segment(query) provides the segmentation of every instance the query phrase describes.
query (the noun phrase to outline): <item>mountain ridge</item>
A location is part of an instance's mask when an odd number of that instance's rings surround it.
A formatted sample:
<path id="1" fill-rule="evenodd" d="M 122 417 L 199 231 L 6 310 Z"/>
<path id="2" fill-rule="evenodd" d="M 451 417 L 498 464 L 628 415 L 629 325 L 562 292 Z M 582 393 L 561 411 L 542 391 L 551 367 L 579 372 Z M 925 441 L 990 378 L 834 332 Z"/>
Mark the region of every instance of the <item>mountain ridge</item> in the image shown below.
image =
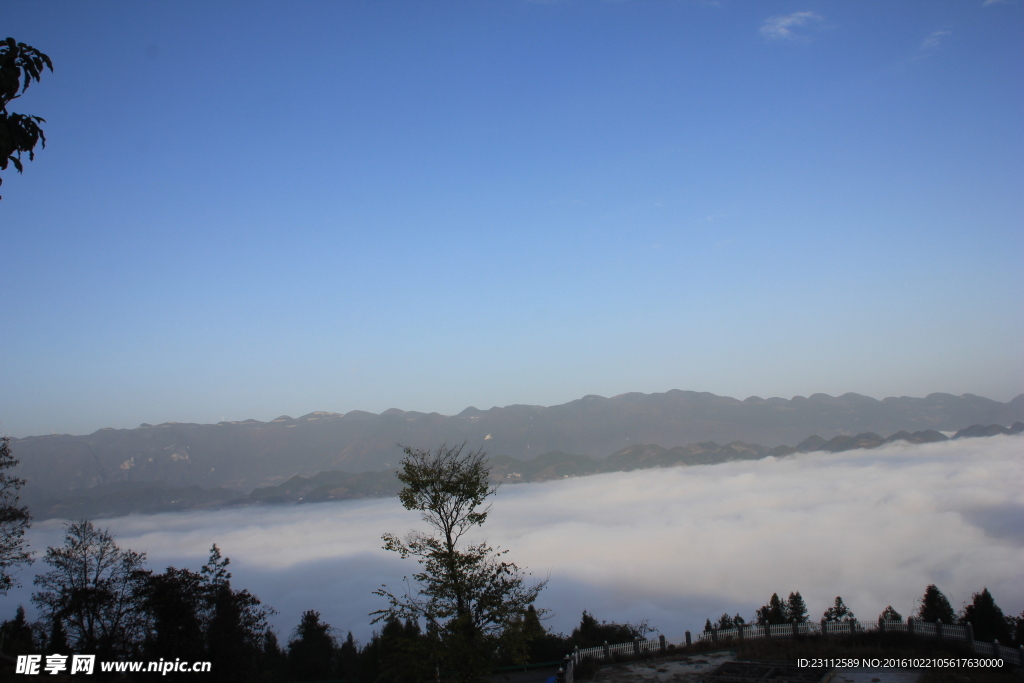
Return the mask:
<path id="1" fill-rule="evenodd" d="M 730 443 L 736 441 L 774 446 L 795 443 L 811 434 L 824 434 L 830 438 L 907 431 L 954 431 L 977 424 L 1009 424 L 1024 419 L 1024 394 L 1005 404 L 968 393 L 960 396 L 934 393 L 924 398 L 890 397 L 880 400 L 850 392 L 836 397 L 820 393 L 788 399 L 751 397 L 741 400 L 707 393 L 675 390 L 652 394 L 629 392 L 609 398 L 592 395 L 551 407 L 516 404 L 482 410 L 470 407 L 453 416 L 391 408 L 379 414 L 356 410 L 343 413 L 316 411 L 294 419 L 284 414 L 269 422 L 247 420 L 206 424 L 169 422 L 123 430 L 106 428 L 84 436 L 48 435 L 11 440 L 29 486 L 56 493 L 118 482 L 162 481 L 173 487 L 194 485 L 243 491 L 325 471 L 363 472 L 388 468 L 402 457 L 398 444 L 427 448 L 446 442 L 485 446 L 492 453 L 528 460 L 546 452 L 568 452 L 597 457 L 637 444 L 660 444 L 669 449 L 703 442 Z"/>

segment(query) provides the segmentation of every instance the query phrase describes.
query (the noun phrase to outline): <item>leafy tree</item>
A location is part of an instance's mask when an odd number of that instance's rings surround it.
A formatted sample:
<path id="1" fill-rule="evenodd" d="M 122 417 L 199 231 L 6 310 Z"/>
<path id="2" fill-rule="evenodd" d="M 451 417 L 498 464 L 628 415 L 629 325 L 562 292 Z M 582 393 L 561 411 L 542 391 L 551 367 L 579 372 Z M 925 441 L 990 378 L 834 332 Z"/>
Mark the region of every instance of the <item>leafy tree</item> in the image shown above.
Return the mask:
<path id="1" fill-rule="evenodd" d="M 962 622 L 972 624 L 975 639 L 986 642 L 997 640 L 1003 644 L 1008 644 L 1013 641 L 1013 630 L 1008 620 L 996 603 L 987 588 L 983 588 L 982 592 L 973 594 L 971 603 L 965 607 Z"/>
<path id="2" fill-rule="evenodd" d="M 711 619 L 707 617 L 704 629 L 704 633 L 710 633 L 714 627 L 713 626 L 710 620 Z"/>
<path id="3" fill-rule="evenodd" d="M 334 661 L 336 646 L 330 624 L 320 621 L 320 613 L 314 610 L 309 610 L 303 613 L 295 632 L 296 637 L 289 642 L 288 653 L 289 674 L 293 680 L 306 681 L 327 680 L 334 677 Z"/>
<path id="4" fill-rule="evenodd" d="M 1024 611 L 1022 611 L 1020 615 L 1013 619 L 1015 632 L 1014 641 L 1014 645 L 1020 647 L 1024 646 Z"/>
<path id="5" fill-rule="evenodd" d="M 728 613 L 724 613 L 719 619 L 715 627 L 720 630 L 730 629 L 735 628 L 736 625 L 734 619 Z"/>
<path id="6" fill-rule="evenodd" d="M 788 618 L 786 606 L 779 597 L 777 593 L 773 593 L 768 603 L 757 610 L 756 615 L 756 624 L 761 625 L 783 624 L 788 622 Z"/>
<path id="7" fill-rule="evenodd" d="M 808 611 L 804 600 L 799 592 L 791 592 L 788 597 L 786 603 L 786 611 L 789 622 L 796 623 L 805 623 L 809 620 Z"/>
<path id="8" fill-rule="evenodd" d="M 741 615 L 737 613 L 737 614 L 733 616 L 733 624 L 737 627 L 747 624 L 745 620 Z"/>
<path id="9" fill-rule="evenodd" d="M 889 622 L 902 622 L 903 618 L 901 614 L 894 609 L 890 604 L 882 612 L 879 617 L 882 621 Z"/>
<path id="10" fill-rule="evenodd" d="M 836 596 L 834 605 L 826 610 L 823 615 L 823 619 L 828 622 L 851 621 L 855 619 L 855 615 L 843 602 L 842 597 Z"/>
<path id="11" fill-rule="evenodd" d="M 956 619 L 954 611 L 945 595 L 932 583 L 925 590 L 917 616 L 919 620 L 927 622 L 934 622 L 941 621 L 946 624 L 950 624 L 955 623 Z"/>
<path id="12" fill-rule="evenodd" d="M 20 505 L 20 489 L 25 484 L 25 480 L 8 475 L 5 471 L 18 465 L 19 461 L 14 459 L 10 447 L 10 437 L 1 437 L 0 442 L 0 595 L 6 594 L 16 583 L 10 572 L 13 566 L 32 563 L 31 555 L 25 548 L 24 535 L 30 524 L 31 516 L 26 506 Z"/>
<path id="13" fill-rule="evenodd" d="M 27 153 L 30 160 L 34 159 L 34 148 L 39 143 L 45 148 L 45 136 L 38 124 L 46 121 L 40 117 L 8 112 L 7 105 L 22 95 L 33 81 L 40 81 L 44 66 L 53 71 L 51 58 L 32 47 L 8 37 L 6 41 L 0 42 L 0 170 L 6 170 L 11 163 L 19 173 L 23 172 L 22 154 Z"/>
<path id="14" fill-rule="evenodd" d="M 391 533 L 383 534 L 384 548 L 398 553 L 404 558 L 415 557 L 423 569 L 412 577 L 419 586 L 416 592 L 397 597 L 384 586 L 375 593 L 388 599 L 389 608 L 375 612 L 375 623 L 392 616 L 417 622 L 421 619 L 438 635 L 433 641 L 441 668 L 457 669 L 460 680 L 475 680 L 489 669 L 500 636 L 523 618 L 527 609 L 536 599 L 545 582 L 528 586 L 525 574 L 513 563 L 504 559 L 506 553 L 483 543 L 469 544 L 462 541 L 466 534 L 486 521 L 490 509 L 484 502 L 497 491 L 489 482 L 486 454 L 482 449 L 465 452 L 465 444 L 454 447 L 441 446 L 434 451 L 405 448 L 401 471 L 396 475 L 404 485 L 398 496 L 405 509 L 421 511 L 423 520 L 432 528 L 430 533 L 412 532 L 403 540 Z"/>
<path id="15" fill-rule="evenodd" d="M 600 622 L 591 614 L 584 610 L 580 623 L 572 632 L 569 639 L 570 647 L 588 648 L 600 645 L 605 642 L 612 643 L 628 642 L 637 637 L 644 636 L 650 630 L 644 621 L 638 627 L 628 623 L 624 624 L 602 621 Z"/>
<path id="16" fill-rule="evenodd" d="M 56 618 L 64 621 L 70 646 L 77 651 L 95 653 L 105 657 L 115 657 L 129 653 L 135 644 L 141 641 L 145 632 L 145 614 L 141 604 L 143 598 L 146 573 L 143 569 L 145 555 L 129 550 L 121 550 L 107 530 L 97 530 L 90 520 L 67 524 L 64 546 L 60 548 L 48 547 L 44 561 L 53 569 L 36 577 L 34 583 L 44 590 L 33 594 L 32 599 L 50 625 Z"/>

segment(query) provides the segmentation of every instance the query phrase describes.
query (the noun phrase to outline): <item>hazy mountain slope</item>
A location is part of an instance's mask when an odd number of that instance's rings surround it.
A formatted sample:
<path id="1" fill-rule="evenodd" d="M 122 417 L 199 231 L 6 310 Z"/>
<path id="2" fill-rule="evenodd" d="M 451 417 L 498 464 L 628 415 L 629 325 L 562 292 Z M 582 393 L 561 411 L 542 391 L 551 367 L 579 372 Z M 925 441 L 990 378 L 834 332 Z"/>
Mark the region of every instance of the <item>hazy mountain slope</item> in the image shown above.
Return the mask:
<path id="1" fill-rule="evenodd" d="M 667 449 L 702 442 L 778 444 L 795 443 L 812 433 L 832 438 L 868 433 L 885 434 L 900 430 L 956 430 L 975 424 L 1009 424 L 1024 418 L 1024 394 L 1006 404 L 972 395 L 933 394 L 925 398 L 888 398 L 881 401 L 855 394 L 741 400 L 709 394 L 674 390 L 659 394 L 630 393 L 610 398 L 591 396 L 552 407 L 516 405 L 486 410 L 468 408 L 455 417 L 390 409 L 378 415 L 355 410 L 346 414 L 314 413 L 295 419 L 285 416 L 266 423 L 250 421 L 209 425 L 168 423 L 129 430 L 104 429 L 85 436 L 44 436 L 15 439 L 11 446 L 22 463 L 19 474 L 29 480 L 29 486 L 48 491 L 63 491 L 122 481 L 158 481 L 176 487 L 194 485 L 248 490 L 257 486 L 277 484 L 293 476 L 335 470 L 354 472 L 383 469 L 401 459 L 398 443 L 427 448 L 446 442 L 486 446 L 490 453 L 528 459 L 542 453 L 560 451 L 597 457 L 637 444 L 660 444 Z"/>

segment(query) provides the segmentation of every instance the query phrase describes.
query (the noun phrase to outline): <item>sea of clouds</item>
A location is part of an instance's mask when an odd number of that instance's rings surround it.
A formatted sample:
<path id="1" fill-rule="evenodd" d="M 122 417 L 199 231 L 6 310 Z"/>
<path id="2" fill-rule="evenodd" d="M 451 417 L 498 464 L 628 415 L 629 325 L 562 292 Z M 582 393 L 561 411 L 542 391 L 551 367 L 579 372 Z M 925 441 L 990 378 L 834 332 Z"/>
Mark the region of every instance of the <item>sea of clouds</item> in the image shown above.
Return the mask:
<path id="1" fill-rule="evenodd" d="M 837 454 L 817 453 L 707 466 L 652 469 L 501 487 L 480 538 L 510 551 L 509 558 L 548 584 L 537 604 L 550 610 L 549 628 L 569 633 L 584 609 L 608 621 L 647 621 L 672 640 L 680 641 L 685 630 L 701 631 L 706 617 L 738 612 L 747 618 L 774 593 L 802 592 L 814 620 L 840 595 L 862 621 L 872 621 L 889 603 L 907 617 L 928 584 L 936 583 L 957 609 L 985 586 L 1009 615 L 1024 610 L 1024 436 L 1000 436 L 921 445 L 898 444 Z M 406 511 L 393 499 L 121 517 L 97 522 L 112 531 L 120 546 L 147 553 L 150 568 L 202 566 L 214 541 L 230 559 L 234 586 L 248 589 L 279 611 L 272 624 L 287 639 L 305 609 L 315 609 L 340 632 L 351 631 L 363 643 L 373 630 L 368 614 L 385 604 L 371 592 L 385 583 L 396 589 L 418 566 L 381 549 L 380 534 L 425 528 L 417 513 Z M 10 618 L 18 603 L 29 607 L 32 575 L 47 568 L 39 561 L 19 575 L 24 586 L 4 597 L 1 618 Z M 29 536 L 38 554 L 62 541 L 63 521 L 50 520 L 34 525 Z"/>

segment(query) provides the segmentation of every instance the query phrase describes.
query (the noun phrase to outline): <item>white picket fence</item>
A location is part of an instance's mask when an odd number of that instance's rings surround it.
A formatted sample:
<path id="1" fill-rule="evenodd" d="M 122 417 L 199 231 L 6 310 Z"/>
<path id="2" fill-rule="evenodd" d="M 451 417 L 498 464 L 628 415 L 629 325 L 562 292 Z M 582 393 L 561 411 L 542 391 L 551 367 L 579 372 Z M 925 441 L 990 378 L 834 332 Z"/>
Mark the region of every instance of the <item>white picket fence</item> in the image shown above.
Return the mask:
<path id="1" fill-rule="evenodd" d="M 970 643 L 974 652 L 988 657 L 1001 659 L 1008 664 L 1024 667 L 1024 648 L 1007 647 L 999 644 L 975 641 L 970 626 L 944 624 L 918 621 L 911 618 L 905 622 L 895 621 L 880 622 L 866 627 L 855 620 L 831 622 L 765 625 L 747 625 L 737 628 L 707 631 L 698 635 L 697 643 L 732 643 L 741 639 L 786 638 L 801 635 L 818 635 L 839 636 L 874 631 L 911 633 L 916 636 L 946 639 Z M 666 650 L 667 642 L 662 635 L 657 639 L 638 639 L 632 642 L 614 644 L 574 650 L 572 654 L 566 656 L 563 673 L 565 683 L 574 683 L 574 668 L 581 660 L 589 658 L 600 660 L 611 659 L 618 655 L 633 655 Z M 685 648 L 691 638 L 687 631 L 686 642 L 678 645 Z"/>

